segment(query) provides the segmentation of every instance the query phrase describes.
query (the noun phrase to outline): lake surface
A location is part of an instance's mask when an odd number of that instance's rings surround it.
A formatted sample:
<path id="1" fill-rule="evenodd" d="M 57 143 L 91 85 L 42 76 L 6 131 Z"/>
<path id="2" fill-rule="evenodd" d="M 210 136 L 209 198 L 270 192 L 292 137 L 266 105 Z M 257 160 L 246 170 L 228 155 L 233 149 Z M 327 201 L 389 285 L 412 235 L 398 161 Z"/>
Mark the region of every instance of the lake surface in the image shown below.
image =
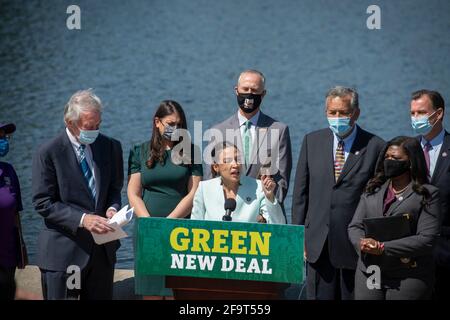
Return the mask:
<path id="1" fill-rule="evenodd" d="M 294 163 L 292 182 L 302 139 L 305 133 L 327 126 L 324 110 L 324 96 L 328 88 L 337 84 L 356 87 L 360 95 L 361 115 L 359 125 L 386 139 L 402 134 L 412 135 L 409 117 L 409 96 L 412 91 L 422 88 L 439 90 L 449 103 L 450 96 L 450 1 L 443 0 L 415 1 L 251 0 L 247 1 L 167 0 L 143 1 L 2 1 L 0 5 L 0 121 L 13 121 L 18 129 L 12 141 L 10 153 L 3 160 L 13 164 L 20 178 L 24 201 L 23 226 L 32 264 L 34 263 L 37 237 L 43 219 L 34 212 L 31 203 L 31 158 L 36 147 L 63 129 L 63 108 L 69 97 L 78 89 L 93 88 L 106 105 L 101 131 L 120 140 L 124 149 L 125 171 L 129 150 L 133 144 L 149 139 L 151 132 L 151 120 L 156 106 L 164 99 L 178 100 L 184 108 L 191 128 L 194 121 L 203 121 L 204 130 L 228 117 L 237 110 L 233 88 L 240 71 L 249 68 L 261 70 L 267 78 L 267 95 L 262 105 L 262 111 L 290 125 Z M 132 238 L 126 238 L 118 254 L 118 268 L 131 268 L 133 264 Z M 66 8 L 75 3 L 81 8 L 81 30 L 67 30 L 66 25 Z M 375 3 L 381 7 L 381 30 L 370 30 L 366 27 L 367 7 Z M 286 200 L 286 209 L 290 216 L 292 196 L 292 187 Z M 127 203 L 125 187 L 122 202 Z M 445 126 L 450 128 L 448 115 Z"/>

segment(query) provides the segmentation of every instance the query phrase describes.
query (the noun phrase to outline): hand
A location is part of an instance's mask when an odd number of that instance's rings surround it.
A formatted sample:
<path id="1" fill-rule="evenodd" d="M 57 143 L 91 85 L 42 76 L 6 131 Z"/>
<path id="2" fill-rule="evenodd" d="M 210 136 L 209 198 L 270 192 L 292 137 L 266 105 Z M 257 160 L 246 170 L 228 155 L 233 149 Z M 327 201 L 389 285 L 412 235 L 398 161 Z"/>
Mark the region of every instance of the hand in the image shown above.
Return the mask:
<path id="1" fill-rule="evenodd" d="M 86 214 L 83 219 L 83 227 L 87 230 L 91 232 L 99 234 L 102 234 L 115 230 L 108 225 L 108 221 L 106 218 L 92 214 Z"/>
<path id="2" fill-rule="evenodd" d="M 258 214 L 257 219 L 257 223 L 267 223 L 267 221 L 262 214 Z"/>
<path id="3" fill-rule="evenodd" d="M 269 201 L 274 202 L 275 197 L 274 195 L 274 191 L 276 187 L 276 184 L 272 178 L 268 175 L 262 175 L 261 178 L 262 187 L 266 197 Z"/>
<path id="4" fill-rule="evenodd" d="M 383 253 L 384 249 L 383 245 L 378 241 L 375 240 L 371 238 L 362 238 L 360 241 L 360 248 L 361 252 L 363 252 L 375 255 L 380 255 Z"/>
<path id="5" fill-rule="evenodd" d="M 106 216 L 109 220 L 110 219 L 117 213 L 117 210 L 114 208 L 113 207 L 109 208 L 106 212 Z"/>

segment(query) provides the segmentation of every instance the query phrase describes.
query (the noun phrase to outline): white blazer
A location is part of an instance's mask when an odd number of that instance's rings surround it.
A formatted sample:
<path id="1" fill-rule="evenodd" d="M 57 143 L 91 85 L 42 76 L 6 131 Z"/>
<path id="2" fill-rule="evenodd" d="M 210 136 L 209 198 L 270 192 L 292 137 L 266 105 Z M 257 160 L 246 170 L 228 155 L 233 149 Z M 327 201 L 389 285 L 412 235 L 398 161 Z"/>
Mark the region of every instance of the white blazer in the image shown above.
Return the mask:
<path id="1" fill-rule="evenodd" d="M 268 223 L 277 224 L 285 224 L 286 220 L 279 203 L 276 198 L 273 203 L 266 198 L 262 188 L 261 181 L 248 176 L 241 176 L 239 189 L 236 198 L 237 207 L 231 216 L 233 221 L 238 222 L 251 222 L 256 223 L 258 215 L 261 213 Z M 191 215 L 191 219 L 202 220 L 221 220 L 225 212 L 224 205 L 225 201 L 223 189 L 221 182 L 221 177 L 208 180 L 201 181 L 194 197 L 193 209 Z"/>

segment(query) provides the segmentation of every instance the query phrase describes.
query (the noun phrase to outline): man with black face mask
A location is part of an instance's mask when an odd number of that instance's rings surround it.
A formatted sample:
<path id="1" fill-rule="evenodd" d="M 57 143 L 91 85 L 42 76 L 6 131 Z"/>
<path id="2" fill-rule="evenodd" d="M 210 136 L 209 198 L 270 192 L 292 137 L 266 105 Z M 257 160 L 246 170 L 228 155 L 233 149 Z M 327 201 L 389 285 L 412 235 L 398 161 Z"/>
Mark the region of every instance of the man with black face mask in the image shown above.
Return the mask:
<path id="1" fill-rule="evenodd" d="M 261 175 L 271 175 L 277 184 L 276 194 L 278 202 L 283 203 L 287 193 L 292 165 L 292 156 L 289 129 L 287 125 L 272 118 L 260 111 L 260 107 L 263 99 L 266 94 L 264 74 L 255 70 L 246 70 L 240 74 L 235 90 L 237 101 L 239 108 L 235 114 L 226 120 L 216 125 L 210 130 L 211 138 L 211 145 L 215 145 L 217 140 L 227 141 L 238 146 L 239 152 L 239 158 L 245 175 L 257 178 Z M 211 171 L 207 167 L 205 179 L 211 178 Z"/>

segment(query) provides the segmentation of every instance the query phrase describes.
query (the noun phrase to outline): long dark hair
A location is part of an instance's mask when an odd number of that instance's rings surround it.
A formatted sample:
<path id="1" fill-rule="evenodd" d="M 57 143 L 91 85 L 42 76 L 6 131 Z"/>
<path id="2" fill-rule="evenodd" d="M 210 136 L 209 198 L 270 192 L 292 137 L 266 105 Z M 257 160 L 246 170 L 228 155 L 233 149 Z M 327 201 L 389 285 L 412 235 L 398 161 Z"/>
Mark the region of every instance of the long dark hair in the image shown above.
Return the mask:
<path id="1" fill-rule="evenodd" d="M 152 135 L 150 141 L 149 152 L 149 156 L 146 162 L 147 168 L 153 168 L 156 163 L 159 162 L 162 164 L 165 162 L 165 151 L 162 143 L 164 138 L 163 138 L 155 124 L 155 119 L 157 118 L 161 119 L 169 115 L 176 113 L 180 116 L 180 124 L 177 128 L 186 129 L 187 131 L 187 123 L 186 119 L 185 114 L 180 104 L 175 101 L 171 100 L 164 100 L 158 107 L 153 118 L 153 124 Z M 181 142 L 182 138 L 180 140 L 175 142 L 175 145 Z"/>
<path id="2" fill-rule="evenodd" d="M 385 175 L 384 168 L 384 161 L 386 153 L 389 147 L 394 146 L 400 147 L 408 156 L 410 164 L 410 170 L 409 170 L 412 182 L 412 187 L 415 192 L 423 196 L 426 201 L 430 196 L 429 191 L 422 185 L 428 183 L 426 162 L 420 142 L 414 138 L 404 136 L 400 136 L 394 138 L 388 142 L 380 153 L 377 164 L 375 175 L 368 183 L 365 189 L 366 193 L 371 194 L 375 193 L 379 187 L 385 183 L 388 179 Z"/>

